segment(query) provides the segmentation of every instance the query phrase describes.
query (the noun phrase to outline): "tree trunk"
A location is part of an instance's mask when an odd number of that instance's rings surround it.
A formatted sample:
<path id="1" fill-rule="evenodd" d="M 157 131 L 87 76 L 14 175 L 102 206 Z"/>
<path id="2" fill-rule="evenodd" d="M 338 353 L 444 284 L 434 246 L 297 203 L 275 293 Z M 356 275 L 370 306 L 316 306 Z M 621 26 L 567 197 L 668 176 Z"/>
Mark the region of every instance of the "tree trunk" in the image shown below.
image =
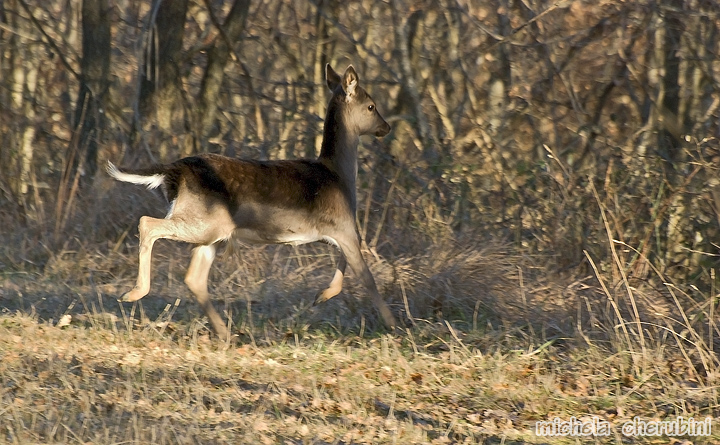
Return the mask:
<path id="1" fill-rule="evenodd" d="M 34 154 L 34 142 L 36 131 L 34 101 L 37 83 L 38 70 L 37 66 L 29 65 L 25 77 L 25 86 L 26 92 L 33 100 L 26 99 L 24 105 L 24 114 L 27 124 L 23 132 L 21 141 L 20 160 L 19 193 L 25 195 L 28 191 L 32 162 Z"/>
<path id="2" fill-rule="evenodd" d="M 667 180 L 675 188 L 683 182 L 684 159 L 681 139 L 684 132 L 684 118 L 681 114 L 680 83 L 680 73 L 681 59 L 679 55 L 681 48 L 681 40 L 684 27 L 681 13 L 684 0 L 664 0 L 663 29 L 664 34 L 663 49 L 663 61 L 664 75 L 662 80 L 661 127 L 658 132 L 658 149 L 665 161 Z M 686 229 L 688 224 L 685 197 L 685 190 L 675 189 L 668 218 L 667 231 L 667 242 L 665 256 L 667 266 L 685 263 L 688 259 L 684 248 L 687 244 Z"/>
<path id="3" fill-rule="evenodd" d="M 220 34 L 216 37 L 214 46 L 209 50 L 207 66 L 202 81 L 196 109 L 196 145 L 202 152 L 207 150 L 208 140 L 216 124 L 216 117 L 221 86 L 224 78 L 224 70 L 230 58 L 232 43 L 239 41 L 244 30 L 250 4 L 250 0 L 236 0 L 233 5 L 223 25 L 217 24 L 220 29 Z M 208 8 L 210 8 L 209 2 L 206 2 Z"/>
<path id="4" fill-rule="evenodd" d="M 422 150 L 425 161 L 431 166 L 435 166 L 440 159 L 432 136 L 429 122 L 422 108 L 421 96 L 411 62 L 411 26 L 418 25 L 416 21 L 423 11 L 415 11 L 408 17 L 404 17 L 409 9 L 407 4 L 402 0 L 394 0 L 391 5 L 396 46 L 399 54 L 400 70 L 402 74 L 401 95 L 415 119 L 415 131 L 417 136 L 415 140 L 420 142 L 422 146 L 417 148 Z"/>
<path id="5" fill-rule="evenodd" d="M 508 94 L 511 86 L 512 73 L 509 53 L 508 48 L 509 44 L 503 42 L 496 46 L 495 56 L 497 61 L 492 72 L 490 80 L 488 107 L 488 112 L 491 130 L 497 135 L 501 135 L 503 131 Z M 511 30 L 510 21 L 508 16 L 509 12 L 509 6 L 507 1 L 501 1 L 497 6 L 498 35 L 504 38 L 509 37 Z"/>
<path id="6" fill-rule="evenodd" d="M 82 4 L 82 42 L 83 54 L 81 62 L 80 88 L 74 116 L 74 126 L 77 132 L 77 138 L 70 144 L 77 143 L 72 149 L 74 160 L 69 165 L 73 166 L 72 170 L 75 171 L 81 161 L 80 154 L 84 152 L 85 169 L 85 183 L 91 181 L 97 170 L 98 143 L 105 125 L 104 100 L 108 90 L 111 46 L 111 35 L 109 15 L 110 10 L 108 0 L 84 0 Z"/>
<path id="7" fill-rule="evenodd" d="M 139 118 L 146 128 L 152 123 L 156 124 L 161 133 L 159 144 L 159 157 L 166 160 L 169 143 L 178 141 L 172 141 L 174 135 L 185 133 L 187 129 L 180 68 L 177 64 L 181 58 L 185 23 L 188 4 L 188 0 L 174 0 L 170 1 L 154 0 L 153 4 L 154 18 L 145 46 L 145 57 L 140 79 Z M 135 122 L 135 131 L 139 130 L 141 126 L 139 122 Z"/>
<path id="8" fill-rule="evenodd" d="M 679 12 L 675 12 L 671 10 L 682 11 L 683 0 L 666 0 L 662 3 L 667 7 L 664 13 L 664 46 L 663 50 L 664 60 L 663 92 L 661 113 L 662 127 L 658 134 L 658 144 L 660 152 L 671 163 L 678 159 L 678 155 L 681 151 L 681 136 L 684 120 L 680 113 L 680 86 L 679 82 L 681 61 L 678 53 L 680 49 L 683 26 L 683 20 Z"/>
<path id="9" fill-rule="evenodd" d="M 325 63 L 330 62 L 326 57 L 324 49 L 329 43 L 329 34 L 328 30 L 329 26 L 323 14 L 323 9 L 327 8 L 329 14 L 336 14 L 336 6 L 337 2 L 330 0 L 320 0 L 317 5 L 315 20 L 315 25 L 316 33 L 315 60 L 313 72 L 313 81 L 314 87 L 311 92 L 311 97 L 313 101 L 314 113 L 322 119 L 324 119 L 326 100 Z M 316 132 L 313 147 L 306 147 L 309 149 L 304 153 L 306 157 L 319 156 L 322 142 L 322 132 Z"/>

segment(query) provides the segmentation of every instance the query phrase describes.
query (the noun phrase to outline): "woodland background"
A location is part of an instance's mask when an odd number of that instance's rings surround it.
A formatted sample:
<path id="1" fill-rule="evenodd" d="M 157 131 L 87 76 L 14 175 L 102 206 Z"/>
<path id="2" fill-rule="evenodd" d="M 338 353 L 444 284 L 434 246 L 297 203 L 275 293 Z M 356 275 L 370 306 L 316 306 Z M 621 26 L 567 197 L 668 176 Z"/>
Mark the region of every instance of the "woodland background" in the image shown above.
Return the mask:
<path id="1" fill-rule="evenodd" d="M 159 242 L 155 256 L 153 292 L 128 314 L 113 299 L 133 284 L 137 262 L 137 219 L 145 214 L 161 217 L 167 209 L 153 192 L 112 182 L 103 171 L 107 160 L 123 166 L 165 162 L 203 151 L 257 159 L 312 157 L 318 154 L 326 103 L 325 62 L 341 72 L 351 63 L 393 130 L 384 140 L 363 139 L 360 149 L 358 220 L 366 254 L 383 294 L 404 320 L 417 338 L 447 338 L 470 350 L 497 351 L 517 347 L 538 351 L 593 346 L 622 363 L 609 382 L 632 387 L 654 362 L 663 364 L 655 375 L 670 407 L 663 414 L 717 415 L 717 269 L 720 258 L 720 3 L 708 0 L 545 1 L 539 0 L 338 1 L 334 0 L 256 1 L 0 0 L 0 304 L 6 317 L 23 316 L 51 325 L 66 314 L 95 329 L 132 329 L 136 319 L 156 319 L 155 327 L 184 319 L 170 331 L 176 338 L 204 331 L 192 304 L 177 305 L 190 294 L 181 284 L 189 247 Z M 235 257 L 220 259 L 211 276 L 212 292 L 242 340 L 255 346 L 308 337 L 314 328 L 353 336 L 380 328 L 371 307 L 351 296 L 363 294 L 350 275 L 345 293 L 313 312 L 308 309 L 314 292 L 331 277 L 334 254 L 325 246 L 241 247 Z M 687 381 L 708 391 L 698 400 L 665 389 Z M 503 407 L 511 424 L 550 417 L 549 411 L 531 414 Z M 55 428 L 25 438 L 61 438 Z M 429 423 L 439 431 L 454 423 Z M 150 429 L 135 428 L 141 439 Z M 487 437 L 477 431 L 461 437 Z M 384 405 L 372 405 L 386 416 Z"/>
<path id="2" fill-rule="evenodd" d="M 602 262 L 610 257 L 600 206 L 605 208 L 611 236 L 639 250 L 628 255 L 633 278 L 646 279 L 648 259 L 664 273 L 699 286 L 713 283 L 710 272 L 717 265 L 720 192 L 718 185 L 718 41 L 717 4 L 705 1 L 543 2 L 344 2 L 315 0 L 307 2 L 193 2 L 60 1 L 31 4 L 24 0 L 4 0 L 0 5 L 0 118 L 1 200 L 5 245 L 17 246 L 22 236 L 38 240 L 22 256 L 40 264 L 69 239 L 103 241 L 138 214 L 126 205 L 98 206 L 94 200 L 107 191 L 102 167 L 107 159 L 124 165 L 168 161 L 203 151 L 263 159 L 313 157 L 318 151 L 327 96 L 323 66 L 328 61 L 340 71 L 352 62 L 395 130 L 382 142 L 368 142 L 362 152 L 362 191 L 390 200 L 382 219 L 365 217 L 364 224 L 408 227 L 417 241 L 404 247 L 424 246 L 423 238 L 471 236 L 506 241 L 527 254 L 541 253 L 559 270 L 588 269 L 583 249 Z M 23 263 L 13 254 L 8 264 Z M 383 204 L 370 202 L 371 212 Z"/>

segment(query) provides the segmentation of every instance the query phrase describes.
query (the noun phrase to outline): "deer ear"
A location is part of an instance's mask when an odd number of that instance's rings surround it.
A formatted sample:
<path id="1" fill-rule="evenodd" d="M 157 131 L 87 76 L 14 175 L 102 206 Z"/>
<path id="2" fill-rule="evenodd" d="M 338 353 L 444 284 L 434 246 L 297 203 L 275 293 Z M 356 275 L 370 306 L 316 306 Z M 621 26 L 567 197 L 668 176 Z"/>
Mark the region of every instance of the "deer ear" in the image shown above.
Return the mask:
<path id="1" fill-rule="evenodd" d="M 325 67 L 326 77 L 326 81 L 329 89 L 334 92 L 338 85 L 340 85 L 342 80 L 338 74 L 332 68 L 328 62 Z"/>
<path id="2" fill-rule="evenodd" d="M 349 65 L 344 74 L 342 81 L 342 86 L 348 100 L 352 98 L 355 92 L 355 90 L 358 84 L 358 77 L 352 65 Z"/>

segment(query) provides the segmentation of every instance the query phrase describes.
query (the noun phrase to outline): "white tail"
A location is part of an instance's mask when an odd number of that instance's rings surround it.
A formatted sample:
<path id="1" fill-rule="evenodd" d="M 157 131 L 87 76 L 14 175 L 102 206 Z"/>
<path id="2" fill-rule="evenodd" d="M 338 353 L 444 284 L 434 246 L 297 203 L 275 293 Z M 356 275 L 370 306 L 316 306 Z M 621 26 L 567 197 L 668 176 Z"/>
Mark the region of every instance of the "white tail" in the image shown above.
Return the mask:
<path id="1" fill-rule="evenodd" d="M 379 294 L 374 280 L 360 252 L 360 240 L 355 222 L 356 201 L 357 147 L 360 135 L 371 134 L 382 137 L 389 133 L 390 127 L 378 112 L 372 99 L 359 85 L 357 74 L 351 65 L 341 77 L 327 64 L 326 77 L 328 86 L 333 93 L 325 120 L 321 153 L 317 160 L 268 161 L 240 160 L 209 154 L 185 158 L 169 164 L 140 169 L 120 169 L 109 163 L 107 172 L 117 180 L 144 185 L 149 188 L 161 187 L 172 208 L 165 220 L 142 216 L 139 225 L 140 247 L 137 285 L 122 297 L 122 301 L 136 301 L 149 293 L 150 285 L 152 246 L 157 239 L 165 238 L 197 244 L 184 280 L 207 315 L 216 333 L 223 339 L 229 338 L 225 324 L 210 302 L 207 287 L 208 274 L 216 253 L 216 244 L 232 237 L 248 243 L 277 244 L 302 244 L 315 241 L 324 241 L 339 247 L 343 252 L 330 286 L 317 294 L 316 304 L 327 300 L 341 292 L 345 269 L 348 263 L 364 284 L 387 326 L 394 327 L 396 322 L 389 308 Z"/>
<path id="2" fill-rule="evenodd" d="M 120 170 L 111 162 L 108 161 L 107 170 L 108 174 L 119 181 L 142 185 L 146 186 L 149 189 L 154 189 L 160 187 L 163 183 L 166 176 L 162 174 L 153 174 L 149 176 L 138 174 L 127 173 Z"/>

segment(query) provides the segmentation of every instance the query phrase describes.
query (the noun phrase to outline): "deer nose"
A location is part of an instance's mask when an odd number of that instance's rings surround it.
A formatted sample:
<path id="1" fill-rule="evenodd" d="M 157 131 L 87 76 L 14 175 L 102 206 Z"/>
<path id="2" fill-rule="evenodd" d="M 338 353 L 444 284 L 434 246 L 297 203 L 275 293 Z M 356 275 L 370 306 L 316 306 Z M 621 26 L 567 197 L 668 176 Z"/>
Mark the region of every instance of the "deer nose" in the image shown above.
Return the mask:
<path id="1" fill-rule="evenodd" d="M 391 129 L 390 125 L 386 122 L 383 122 L 383 125 L 376 131 L 375 135 L 378 137 L 383 137 L 387 135 L 390 131 Z"/>

